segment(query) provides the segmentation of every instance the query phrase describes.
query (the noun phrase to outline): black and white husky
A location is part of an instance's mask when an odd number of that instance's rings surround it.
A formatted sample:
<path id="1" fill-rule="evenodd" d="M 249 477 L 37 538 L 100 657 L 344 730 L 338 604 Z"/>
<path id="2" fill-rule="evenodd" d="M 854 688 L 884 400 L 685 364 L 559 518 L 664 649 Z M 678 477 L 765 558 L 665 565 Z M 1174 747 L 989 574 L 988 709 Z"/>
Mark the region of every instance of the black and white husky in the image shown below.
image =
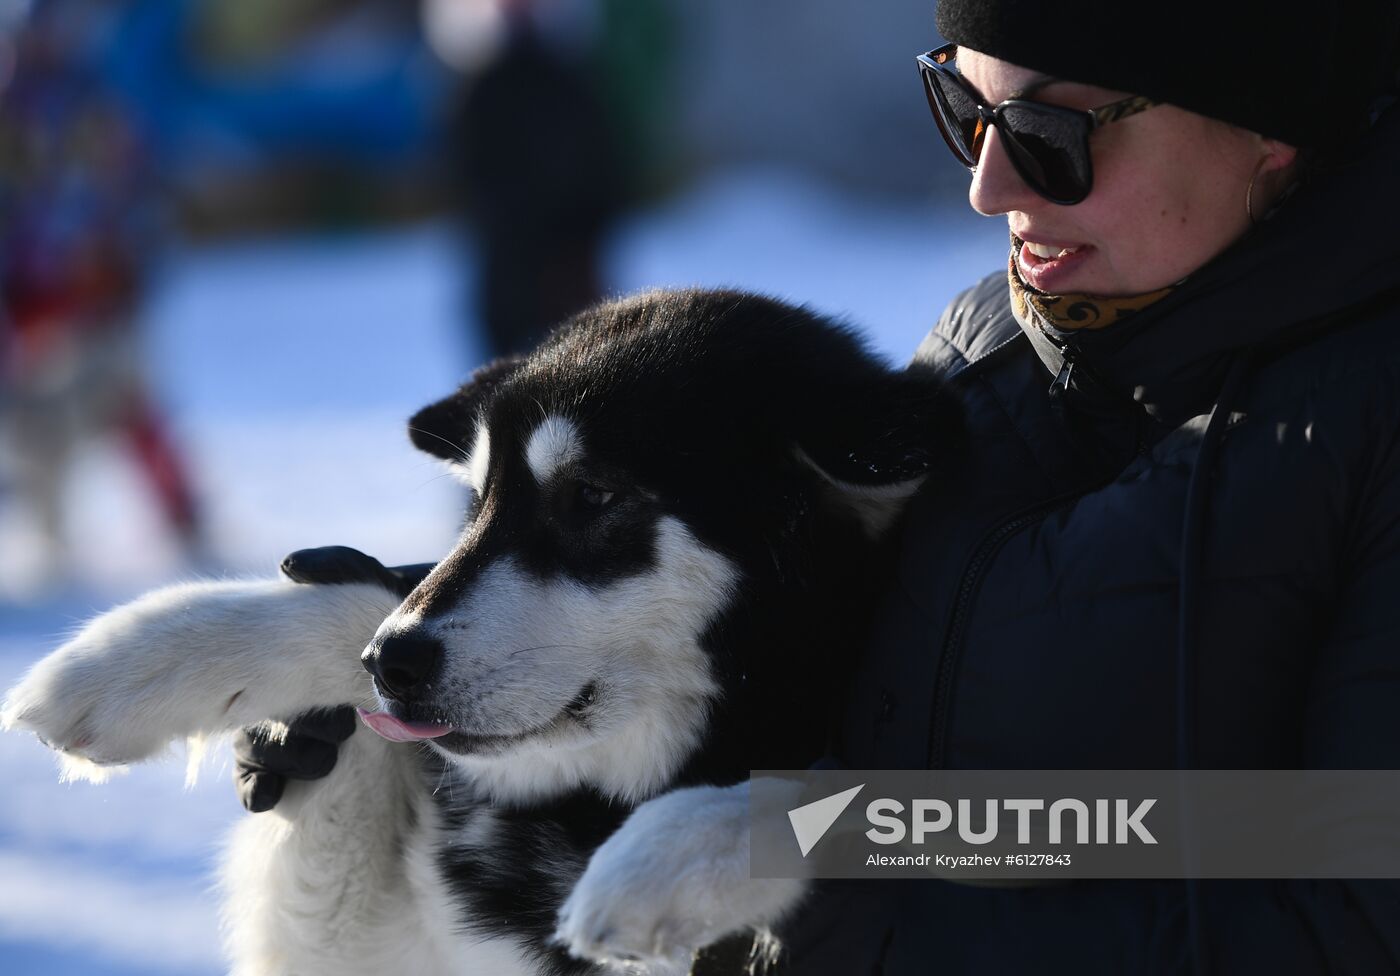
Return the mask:
<path id="1" fill-rule="evenodd" d="M 403 602 L 373 584 L 305 585 L 280 580 L 200 583 L 167 588 L 103 615 L 27 674 L 0 712 L 6 727 L 33 730 L 72 761 L 100 766 L 144 760 L 182 737 L 201 737 L 320 706 L 355 703 L 377 735 L 353 735 L 326 780 L 291 787 L 275 811 L 239 825 L 225 867 L 228 944 L 236 975 L 578 973 L 609 966 L 640 973 L 685 972 L 694 949 L 727 934 L 772 927 L 801 901 L 801 882 L 749 879 L 747 783 L 750 768 L 804 768 L 823 754 L 832 707 L 867 614 L 879 539 L 946 446 L 953 426 L 930 379 L 879 365 L 850 333 L 801 309 L 737 292 L 650 293 L 583 312 L 526 358 L 495 363 L 411 420 L 413 442 L 450 462 L 472 489 L 472 505 L 458 544 Z"/>

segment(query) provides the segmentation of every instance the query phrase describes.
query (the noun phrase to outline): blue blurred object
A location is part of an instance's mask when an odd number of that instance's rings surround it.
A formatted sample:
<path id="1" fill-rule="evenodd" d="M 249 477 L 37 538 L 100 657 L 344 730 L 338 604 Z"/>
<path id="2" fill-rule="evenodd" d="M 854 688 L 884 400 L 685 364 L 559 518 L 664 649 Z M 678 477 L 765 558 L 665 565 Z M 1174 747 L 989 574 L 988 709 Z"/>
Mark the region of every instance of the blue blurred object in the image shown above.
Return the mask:
<path id="1" fill-rule="evenodd" d="M 411 9 L 406 17 L 401 3 L 346 3 L 343 14 L 287 44 L 243 65 L 216 65 L 195 48 L 200 19 L 217 0 L 129 0 L 115 17 L 103 56 L 103 70 L 112 85 L 146 118 L 150 140 L 170 167 L 211 161 L 258 166 L 280 155 L 327 157 L 385 164 L 423 155 L 431 148 L 436 105 L 446 87 L 446 74 L 429 53 Z"/>

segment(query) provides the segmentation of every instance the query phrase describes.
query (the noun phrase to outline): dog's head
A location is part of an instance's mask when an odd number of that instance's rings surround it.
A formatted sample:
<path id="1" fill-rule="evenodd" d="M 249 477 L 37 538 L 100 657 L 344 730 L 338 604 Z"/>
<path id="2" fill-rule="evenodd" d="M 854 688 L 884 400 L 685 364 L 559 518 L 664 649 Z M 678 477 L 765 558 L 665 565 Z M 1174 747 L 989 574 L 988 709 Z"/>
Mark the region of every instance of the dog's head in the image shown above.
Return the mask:
<path id="1" fill-rule="evenodd" d="M 502 796 L 542 796 L 586 782 L 609 794 L 636 800 L 662 786 L 698 744 L 719 683 L 704 640 L 743 587 L 791 574 L 821 519 L 877 535 L 924 477 L 950 435 L 946 409 L 927 377 L 892 371 L 870 357 L 850 333 L 802 309 L 737 292 L 654 293 L 594 308 L 573 319 L 528 357 L 495 363 L 479 371 L 456 394 L 417 413 L 409 427 L 417 446 L 448 461 L 473 491 L 465 529 L 456 546 L 384 624 L 363 656 L 386 707 L 377 727 L 392 736 L 427 739 Z"/>

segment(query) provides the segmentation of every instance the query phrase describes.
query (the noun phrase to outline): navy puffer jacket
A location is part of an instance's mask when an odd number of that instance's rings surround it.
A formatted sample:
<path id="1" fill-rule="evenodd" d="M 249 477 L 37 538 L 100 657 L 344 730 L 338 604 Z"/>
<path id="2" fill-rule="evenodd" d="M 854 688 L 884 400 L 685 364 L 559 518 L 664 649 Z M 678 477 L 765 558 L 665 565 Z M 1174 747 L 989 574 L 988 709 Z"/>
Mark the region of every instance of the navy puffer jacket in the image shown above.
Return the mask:
<path id="1" fill-rule="evenodd" d="M 1400 109 L 1381 118 L 1360 158 L 1299 190 L 1269 219 L 1160 302 L 1111 327 L 1050 338 L 1012 315 L 1004 270 L 958 297 L 917 352 L 916 363 L 942 373 L 967 413 L 974 444 L 966 467 L 942 474 L 907 513 L 898 568 L 845 717 L 839 760 L 851 768 L 1400 768 L 1400 247 Z M 796 972 L 854 974 L 1191 973 L 1190 916 L 1195 914 L 1212 973 L 1400 973 L 1400 881 L 1201 881 L 1191 896 L 1184 881 L 1084 881 L 1034 888 L 975 887 L 932 881 L 835 885 L 813 901 L 794 944 Z"/>

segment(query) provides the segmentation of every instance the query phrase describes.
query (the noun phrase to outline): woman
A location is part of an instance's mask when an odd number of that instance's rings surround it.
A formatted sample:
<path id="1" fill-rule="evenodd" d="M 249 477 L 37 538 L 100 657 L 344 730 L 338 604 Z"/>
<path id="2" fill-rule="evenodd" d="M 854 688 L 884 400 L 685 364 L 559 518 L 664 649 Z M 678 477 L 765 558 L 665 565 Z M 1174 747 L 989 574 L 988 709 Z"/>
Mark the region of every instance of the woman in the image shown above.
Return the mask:
<path id="1" fill-rule="evenodd" d="M 931 105 L 953 153 L 972 169 L 971 206 L 1009 219 L 1010 265 L 956 298 L 914 358 L 947 377 L 975 431 L 969 466 L 917 500 L 908 514 L 898 572 L 846 717 L 841 761 L 852 768 L 1165 769 L 1400 768 L 1400 604 L 1400 270 L 1389 239 L 1400 222 L 1400 109 L 1373 113 L 1373 96 L 1396 85 L 1397 4 L 1345 4 L 1290 20 L 1269 9 L 1219 12 L 1191 3 L 1162 8 L 1172 22 L 1124 30 L 1108 3 L 1038 4 L 1004 0 L 941 0 L 936 21 L 949 46 L 920 59 Z M 1400 882 L 1246 881 L 1095 881 L 1022 889 L 876 884 L 813 906 L 798 971 L 860 973 L 1394 972 L 1400 969 Z M 1179 24 L 1196 23 L 1201 36 L 1183 40 Z"/>
<path id="2" fill-rule="evenodd" d="M 916 363 L 945 375 L 974 429 L 967 465 L 920 496 L 907 514 L 901 557 L 861 677 L 845 708 L 839 760 L 850 768 L 1400 768 L 1400 611 L 1400 269 L 1389 240 L 1400 224 L 1400 109 L 1372 114 L 1372 96 L 1394 86 L 1400 15 L 1393 1 L 1320 10 L 1293 22 L 1271 12 L 1170 5 L 1171 24 L 1123 31 L 1110 4 L 942 0 L 937 25 L 957 47 L 933 51 L 922 68 L 932 105 L 954 153 L 974 170 L 969 202 L 982 214 L 1007 216 L 1013 244 L 1008 266 L 957 298 L 916 354 Z M 834 886 L 809 902 L 792 931 L 789 971 L 815 974 L 1400 971 L 1400 885 L 1386 881 L 1086 881 L 1025 889 L 970 887 L 938 881 Z M 1196 17 L 1201 34 L 1183 42 L 1175 25 Z"/>

